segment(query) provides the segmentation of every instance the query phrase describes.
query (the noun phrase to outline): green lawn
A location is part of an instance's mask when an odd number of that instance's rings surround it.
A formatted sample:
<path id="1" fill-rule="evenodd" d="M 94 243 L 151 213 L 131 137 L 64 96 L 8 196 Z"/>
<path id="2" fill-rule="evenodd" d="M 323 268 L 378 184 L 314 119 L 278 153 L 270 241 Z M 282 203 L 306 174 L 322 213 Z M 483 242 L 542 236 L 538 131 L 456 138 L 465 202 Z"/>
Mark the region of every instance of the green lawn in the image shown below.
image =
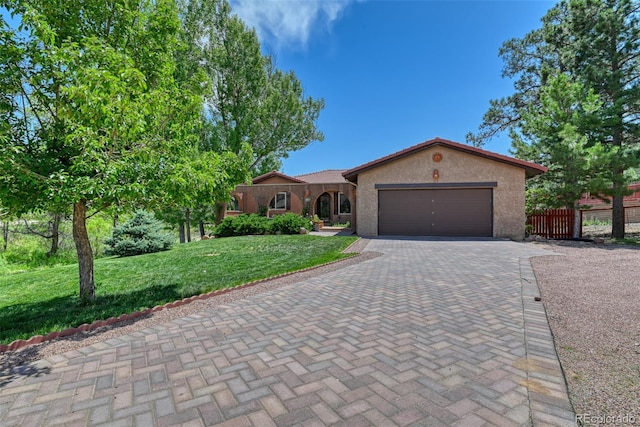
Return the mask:
<path id="1" fill-rule="evenodd" d="M 102 319 L 141 310 L 210 291 L 235 286 L 252 281 L 336 260 L 348 256 L 341 253 L 356 237 L 322 237 L 305 235 L 283 236 L 251 236 L 206 240 L 175 246 L 171 251 L 125 258 L 103 258 L 95 261 L 96 301 L 90 305 L 81 305 L 78 296 L 77 264 L 3 275 L 0 279 L 0 343 L 6 344 L 17 339 L 27 339 L 35 335 L 42 335 Z"/>

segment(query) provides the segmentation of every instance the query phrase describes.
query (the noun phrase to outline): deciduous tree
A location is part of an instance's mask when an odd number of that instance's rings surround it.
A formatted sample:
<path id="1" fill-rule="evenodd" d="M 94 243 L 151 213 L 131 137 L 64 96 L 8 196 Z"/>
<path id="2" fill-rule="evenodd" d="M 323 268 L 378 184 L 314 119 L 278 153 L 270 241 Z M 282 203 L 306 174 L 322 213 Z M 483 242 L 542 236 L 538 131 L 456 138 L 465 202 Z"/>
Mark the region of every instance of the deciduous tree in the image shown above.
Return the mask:
<path id="1" fill-rule="evenodd" d="M 2 86 L 0 112 L 7 121 L 0 124 L 0 201 L 18 212 L 49 210 L 52 206 L 71 205 L 73 209 L 73 234 L 79 261 L 80 296 L 85 302 L 95 299 L 93 255 L 85 220 L 91 212 L 115 204 L 152 204 L 173 193 L 166 185 L 174 178 L 187 178 L 184 171 L 200 167 L 193 159 L 199 159 L 199 114 L 202 108 L 201 98 L 187 87 L 180 87 L 175 80 L 175 55 L 180 24 L 176 6 L 172 0 L 102 0 L 86 1 L 11 0 L 3 4 L 20 22 L 19 28 L 11 28 L 3 21 L 0 33 L 0 82 Z M 203 183 L 211 184 L 210 174 L 223 178 L 227 173 L 218 157 L 206 157 L 207 177 L 200 173 L 185 192 Z"/>
<path id="2" fill-rule="evenodd" d="M 212 84 L 206 94 L 204 118 L 209 125 L 202 141 L 203 147 L 208 150 L 228 150 L 238 153 L 245 141 L 252 149 L 251 173 L 255 175 L 280 166 L 280 159 L 287 156 L 289 152 L 301 149 L 314 141 L 322 141 L 324 136 L 316 127 L 316 122 L 324 105 L 324 99 L 315 99 L 305 95 L 302 84 L 292 71 L 285 72 L 276 67 L 272 56 L 262 54 L 259 40 L 254 30 L 248 28 L 240 18 L 233 14 L 229 3 L 225 0 L 190 0 L 183 5 L 183 18 L 185 45 L 193 49 L 182 53 L 185 62 L 202 64 Z M 183 70 L 187 73 L 195 73 L 197 68 L 185 66 Z"/>
<path id="3" fill-rule="evenodd" d="M 205 101 L 202 117 L 203 124 L 200 143 L 201 152 L 231 152 L 241 156 L 250 152 L 249 172 L 253 176 L 281 168 L 281 159 L 315 141 L 322 141 L 325 137 L 316 127 L 316 122 L 324 105 L 324 99 L 315 99 L 305 95 L 302 84 L 292 71 L 285 72 L 277 68 L 271 55 L 262 54 L 259 40 L 254 30 L 248 28 L 238 16 L 234 15 L 227 0 L 184 0 L 181 4 L 181 13 L 183 24 L 182 49 L 178 51 L 178 79 L 188 81 L 203 70 L 209 83 L 203 93 Z M 224 211 L 224 204 L 231 195 L 227 194 L 212 194 L 213 198 L 202 198 L 197 205 L 190 205 L 190 212 L 214 212 L 215 221 L 219 222 Z M 246 177 L 240 177 L 236 184 L 246 181 Z M 212 209 L 202 205 L 215 205 Z"/>

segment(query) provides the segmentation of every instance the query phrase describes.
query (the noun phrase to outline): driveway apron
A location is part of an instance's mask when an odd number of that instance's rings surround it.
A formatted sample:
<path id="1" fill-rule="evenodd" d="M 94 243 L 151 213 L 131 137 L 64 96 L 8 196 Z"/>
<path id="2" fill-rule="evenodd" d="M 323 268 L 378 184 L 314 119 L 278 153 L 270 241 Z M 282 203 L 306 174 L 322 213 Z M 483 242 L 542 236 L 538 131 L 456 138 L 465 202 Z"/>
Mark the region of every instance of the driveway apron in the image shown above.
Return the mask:
<path id="1" fill-rule="evenodd" d="M 528 257 L 550 253 L 531 245 L 499 240 L 379 238 L 370 240 L 365 250 L 382 254 L 376 258 L 193 315 L 162 324 L 18 368 L 9 381 L 0 384 L 0 426 L 68 425 L 161 426 L 377 425 L 381 426 L 498 425 L 576 425 L 542 303 L 534 300 L 538 290 Z"/>

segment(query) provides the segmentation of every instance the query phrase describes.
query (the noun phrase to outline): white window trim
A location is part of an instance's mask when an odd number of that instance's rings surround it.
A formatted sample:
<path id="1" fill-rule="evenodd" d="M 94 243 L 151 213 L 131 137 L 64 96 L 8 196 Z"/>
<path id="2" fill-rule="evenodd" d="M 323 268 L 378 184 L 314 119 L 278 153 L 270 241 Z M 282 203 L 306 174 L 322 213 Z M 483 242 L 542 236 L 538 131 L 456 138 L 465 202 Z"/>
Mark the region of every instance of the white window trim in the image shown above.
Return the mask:
<path id="1" fill-rule="evenodd" d="M 351 215 L 350 211 L 349 213 L 342 212 L 341 207 L 342 209 L 342 200 L 340 199 L 344 196 L 349 202 L 351 206 L 351 201 L 347 198 L 345 194 L 341 192 L 339 192 L 338 195 L 338 214 L 341 215 Z"/>
<path id="2" fill-rule="evenodd" d="M 287 192 L 277 192 L 273 199 L 274 203 L 274 207 L 268 207 L 272 210 L 286 210 L 287 208 Z M 285 196 L 284 197 L 284 207 L 280 208 L 276 206 L 278 206 L 278 196 L 280 196 L 281 195 Z"/>

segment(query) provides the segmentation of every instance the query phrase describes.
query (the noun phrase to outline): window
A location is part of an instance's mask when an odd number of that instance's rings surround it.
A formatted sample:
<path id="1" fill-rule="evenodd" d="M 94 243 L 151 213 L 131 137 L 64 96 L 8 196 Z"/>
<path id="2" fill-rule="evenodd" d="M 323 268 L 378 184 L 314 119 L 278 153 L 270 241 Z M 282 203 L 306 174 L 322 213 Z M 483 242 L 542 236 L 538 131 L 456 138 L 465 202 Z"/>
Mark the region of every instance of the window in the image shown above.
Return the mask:
<path id="1" fill-rule="evenodd" d="M 338 196 L 338 200 L 339 214 L 350 214 L 351 212 L 351 205 L 349 200 L 344 193 L 339 193 Z"/>
<path id="2" fill-rule="evenodd" d="M 239 205 L 239 203 L 236 197 L 234 196 L 232 196 L 230 200 L 227 204 L 227 210 L 230 211 L 238 211 L 240 210 Z"/>
<path id="3" fill-rule="evenodd" d="M 289 200 L 287 192 L 280 192 L 276 194 L 276 195 L 271 201 L 269 205 L 270 210 L 271 209 L 280 210 L 285 210 L 289 208 Z"/>

